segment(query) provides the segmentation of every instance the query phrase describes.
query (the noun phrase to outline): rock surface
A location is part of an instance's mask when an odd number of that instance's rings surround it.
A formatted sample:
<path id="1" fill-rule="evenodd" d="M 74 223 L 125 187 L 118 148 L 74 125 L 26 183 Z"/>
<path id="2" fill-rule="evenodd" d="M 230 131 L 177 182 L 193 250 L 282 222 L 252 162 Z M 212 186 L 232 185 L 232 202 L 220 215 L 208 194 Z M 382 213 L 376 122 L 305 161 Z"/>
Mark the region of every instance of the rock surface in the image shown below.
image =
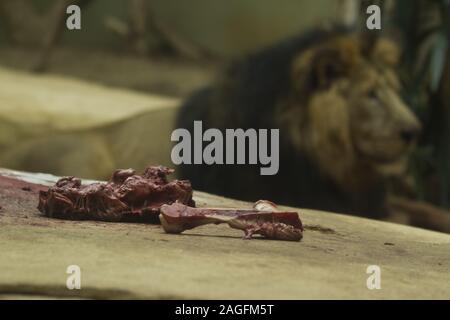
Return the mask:
<path id="1" fill-rule="evenodd" d="M 0 167 L 37 172 L 50 172 L 57 175 L 67 176 L 71 175 L 80 177 L 96 179 L 107 179 L 115 169 L 132 167 L 140 171 L 152 162 L 167 166 L 171 165 L 170 156 L 171 144 L 170 137 L 173 127 L 175 112 L 179 103 L 177 99 L 139 93 L 128 90 L 109 87 L 89 82 L 53 75 L 39 75 L 16 71 L 0 67 L 0 151 Z M 162 137 L 158 139 L 149 139 L 149 137 Z"/>
<path id="2" fill-rule="evenodd" d="M 296 209 L 305 225 L 304 237 L 301 242 L 258 240 L 241 240 L 241 232 L 221 225 L 200 227 L 179 235 L 165 234 L 160 226 L 142 224 L 60 220 L 43 217 L 37 210 L 38 191 L 53 183 L 56 177 L 0 170 L 0 241 L 0 298 L 37 297 L 65 298 L 69 297 L 90 298 L 179 298 L 236 299 L 312 299 L 320 298 L 387 299 L 450 298 L 450 235 L 400 225 L 329 213 L 300 209 Z M 194 198 L 199 207 L 251 207 L 249 204 L 194 191 Z M 81 268 L 81 290 L 66 290 L 67 266 L 76 264 Z M 381 290 L 368 290 L 366 284 L 369 275 L 365 272 L 369 265 L 378 265 L 381 269 Z"/>

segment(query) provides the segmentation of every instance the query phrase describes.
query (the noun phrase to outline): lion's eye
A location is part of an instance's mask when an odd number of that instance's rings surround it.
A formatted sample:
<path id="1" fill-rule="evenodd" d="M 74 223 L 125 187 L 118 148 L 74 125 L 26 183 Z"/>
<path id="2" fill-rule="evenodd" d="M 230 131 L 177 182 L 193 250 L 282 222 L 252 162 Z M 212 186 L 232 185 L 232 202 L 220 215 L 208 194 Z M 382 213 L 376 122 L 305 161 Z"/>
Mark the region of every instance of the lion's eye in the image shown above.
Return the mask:
<path id="1" fill-rule="evenodd" d="M 379 98 L 378 97 L 377 91 L 374 89 L 373 89 L 368 92 L 368 96 L 371 100 L 378 101 Z"/>

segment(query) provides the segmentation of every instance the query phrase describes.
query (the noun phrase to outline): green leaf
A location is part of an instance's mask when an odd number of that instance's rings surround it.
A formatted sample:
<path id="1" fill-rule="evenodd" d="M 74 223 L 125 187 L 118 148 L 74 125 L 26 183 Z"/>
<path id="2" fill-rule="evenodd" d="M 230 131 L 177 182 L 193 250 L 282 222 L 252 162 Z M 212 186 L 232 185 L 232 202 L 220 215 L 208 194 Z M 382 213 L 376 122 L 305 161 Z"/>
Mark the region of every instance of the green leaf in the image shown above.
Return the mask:
<path id="1" fill-rule="evenodd" d="M 435 42 L 433 49 L 431 53 L 430 65 L 431 83 L 430 81 L 431 90 L 434 92 L 438 90 L 442 77 L 446 62 L 447 58 L 448 40 L 446 35 L 444 32 L 440 32 L 436 37 Z"/>

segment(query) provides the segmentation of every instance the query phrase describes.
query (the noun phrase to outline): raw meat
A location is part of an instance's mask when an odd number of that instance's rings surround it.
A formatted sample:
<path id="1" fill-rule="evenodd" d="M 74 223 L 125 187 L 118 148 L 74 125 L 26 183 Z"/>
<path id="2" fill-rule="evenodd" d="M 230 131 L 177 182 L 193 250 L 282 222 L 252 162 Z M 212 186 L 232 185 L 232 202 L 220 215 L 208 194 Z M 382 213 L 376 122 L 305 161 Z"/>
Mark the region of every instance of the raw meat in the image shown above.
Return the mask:
<path id="1" fill-rule="evenodd" d="M 96 183 L 82 186 L 81 179 L 73 177 L 63 177 L 52 187 L 47 191 L 40 191 L 38 209 L 47 216 L 64 219 L 81 220 L 121 221 L 158 223 L 159 208 L 164 204 L 170 204 L 177 202 L 191 206 L 195 206 L 192 196 L 193 191 L 190 182 L 177 180 L 168 182 L 166 177 L 174 170 L 160 166 L 148 167 L 142 175 L 138 175 L 133 169 L 117 170 L 113 175 L 110 181 L 105 183 Z"/>

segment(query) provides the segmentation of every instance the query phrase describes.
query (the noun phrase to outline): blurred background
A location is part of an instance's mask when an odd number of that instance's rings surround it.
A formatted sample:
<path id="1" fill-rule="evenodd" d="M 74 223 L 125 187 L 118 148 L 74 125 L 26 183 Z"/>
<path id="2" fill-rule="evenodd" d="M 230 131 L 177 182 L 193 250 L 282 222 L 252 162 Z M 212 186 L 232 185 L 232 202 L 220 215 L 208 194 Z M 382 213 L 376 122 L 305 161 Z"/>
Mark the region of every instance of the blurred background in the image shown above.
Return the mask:
<path id="1" fill-rule="evenodd" d="M 424 129 L 420 142 L 411 159 L 411 175 L 407 186 L 392 186 L 393 193 L 401 194 L 421 204 L 410 210 L 425 210 L 438 219 L 448 211 L 450 200 L 450 67 L 448 62 L 450 33 L 450 2 L 445 0 L 396 0 L 392 1 L 340 0 L 229 0 L 225 1 L 193 0 L 186 1 L 172 0 L 0 0 L 0 167 L 65 175 L 76 175 L 87 178 L 104 179 L 116 167 L 135 167 L 140 169 L 150 162 L 170 165 L 170 134 L 177 105 L 193 91 L 210 83 L 220 68 L 230 60 L 311 28 L 337 23 L 351 25 L 360 30 L 365 29 L 366 7 L 374 2 L 382 7 L 382 32 L 397 38 L 404 51 L 403 64 L 400 73 L 405 87 L 404 98 L 423 122 Z M 69 4 L 78 4 L 82 9 L 81 30 L 67 30 L 65 23 L 67 16 L 66 9 Z"/>
<path id="2" fill-rule="evenodd" d="M 102 0 L 78 1 L 82 9 L 82 30 L 70 31 L 64 28 L 67 5 L 77 1 L 34 0 L 1 0 L 0 43 L 2 47 L 1 58 L 2 64 L 18 68 L 44 68 L 36 61 L 39 50 L 49 42 L 58 43 L 52 48 L 51 57 L 46 57 L 45 71 L 65 74 L 144 91 L 175 96 L 185 96 L 187 92 L 207 82 L 212 68 L 220 61 L 243 54 L 300 32 L 312 26 L 333 18 L 336 1 L 329 0 L 309 1 L 284 0 L 278 3 L 269 0 L 223 1 L 192 0 L 188 1 L 164 0 L 137 1 L 133 0 Z M 62 14 L 64 19 L 62 24 L 58 19 Z"/>

